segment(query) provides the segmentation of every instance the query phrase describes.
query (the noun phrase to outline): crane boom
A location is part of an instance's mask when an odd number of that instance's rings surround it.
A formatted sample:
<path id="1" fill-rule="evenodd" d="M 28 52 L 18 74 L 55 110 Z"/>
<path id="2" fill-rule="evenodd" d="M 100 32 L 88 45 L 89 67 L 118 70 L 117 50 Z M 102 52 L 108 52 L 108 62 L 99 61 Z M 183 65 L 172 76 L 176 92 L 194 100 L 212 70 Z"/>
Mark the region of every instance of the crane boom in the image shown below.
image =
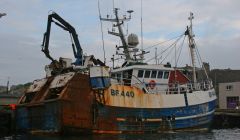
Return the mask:
<path id="1" fill-rule="evenodd" d="M 54 59 L 53 58 L 49 52 L 49 44 L 51 28 L 51 23 L 53 22 L 58 26 L 67 31 L 70 33 L 70 36 L 73 41 L 72 42 L 72 47 L 74 55 L 74 56 L 76 59 L 75 63 L 73 64 L 81 66 L 83 65 L 83 52 L 80 43 L 78 39 L 78 35 L 77 35 L 76 31 L 73 26 L 72 26 L 66 21 L 56 13 L 54 12 L 52 12 L 52 13 L 48 15 L 47 29 L 45 33 L 44 34 L 42 45 L 42 51 L 45 53 L 46 57 L 50 59 L 54 63 L 58 61 Z"/>

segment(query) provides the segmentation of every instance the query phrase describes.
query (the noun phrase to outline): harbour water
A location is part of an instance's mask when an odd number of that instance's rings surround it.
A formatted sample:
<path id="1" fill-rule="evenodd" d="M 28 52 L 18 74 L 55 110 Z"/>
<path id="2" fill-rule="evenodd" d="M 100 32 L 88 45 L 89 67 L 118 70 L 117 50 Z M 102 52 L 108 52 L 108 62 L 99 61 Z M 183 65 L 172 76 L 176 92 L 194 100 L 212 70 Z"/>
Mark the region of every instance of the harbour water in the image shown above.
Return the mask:
<path id="1" fill-rule="evenodd" d="M 29 135 L 22 135 L 10 136 L 2 138 L 0 138 L 0 140 L 239 140 L 240 138 L 240 128 L 235 128 L 237 129 L 216 129 L 206 132 L 172 132 L 160 134 L 129 134 L 109 135 L 102 135 L 82 136 L 49 136 Z"/>

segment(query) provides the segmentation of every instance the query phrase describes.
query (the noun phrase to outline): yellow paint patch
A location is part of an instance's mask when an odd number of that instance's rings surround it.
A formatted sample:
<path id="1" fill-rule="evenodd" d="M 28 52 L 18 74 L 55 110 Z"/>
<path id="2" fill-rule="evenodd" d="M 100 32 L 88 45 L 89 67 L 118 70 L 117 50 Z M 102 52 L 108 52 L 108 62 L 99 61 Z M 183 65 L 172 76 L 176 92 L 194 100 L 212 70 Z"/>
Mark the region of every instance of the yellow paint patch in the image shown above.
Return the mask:
<path id="1" fill-rule="evenodd" d="M 158 108 L 162 107 L 163 102 L 162 95 L 160 94 L 148 94 L 143 92 L 143 91 L 136 87 L 120 85 L 111 85 L 109 88 L 104 91 L 104 96 L 106 105 L 113 106 L 123 107 L 140 108 Z"/>

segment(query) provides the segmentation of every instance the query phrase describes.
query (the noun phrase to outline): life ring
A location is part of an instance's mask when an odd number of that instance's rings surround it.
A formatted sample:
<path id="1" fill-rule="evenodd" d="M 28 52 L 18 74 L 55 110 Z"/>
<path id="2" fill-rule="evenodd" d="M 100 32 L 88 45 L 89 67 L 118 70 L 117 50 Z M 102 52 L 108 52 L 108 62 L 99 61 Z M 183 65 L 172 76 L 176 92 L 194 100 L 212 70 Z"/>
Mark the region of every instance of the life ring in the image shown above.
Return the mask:
<path id="1" fill-rule="evenodd" d="M 154 89 L 156 85 L 156 82 L 154 80 L 150 80 L 149 84 L 147 85 L 151 88 L 149 89 Z"/>

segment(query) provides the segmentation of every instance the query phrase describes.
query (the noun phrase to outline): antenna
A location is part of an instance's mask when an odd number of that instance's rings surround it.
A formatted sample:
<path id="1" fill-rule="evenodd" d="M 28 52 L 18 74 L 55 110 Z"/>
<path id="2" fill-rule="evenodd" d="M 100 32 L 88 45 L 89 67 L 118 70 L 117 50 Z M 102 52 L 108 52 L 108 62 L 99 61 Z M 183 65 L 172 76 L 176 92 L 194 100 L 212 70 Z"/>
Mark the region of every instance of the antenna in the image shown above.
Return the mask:
<path id="1" fill-rule="evenodd" d="M 146 52 L 142 50 L 141 53 L 137 54 L 138 51 L 139 53 L 139 49 L 134 48 L 138 45 L 139 42 L 138 41 L 137 35 L 133 34 L 130 34 L 127 39 L 129 40 L 127 41 L 125 37 L 126 36 L 123 31 L 122 26 L 123 26 L 125 21 L 129 21 L 131 18 L 131 14 L 135 11 L 131 10 L 126 11 L 128 14 L 128 16 L 124 15 L 120 18 L 118 15 L 118 12 L 119 8 L 114 8 L 114 12 L 115 18 L 99 18 L 104 21 L 108 21 L 113 23 L 113 29 L 114 29 L 118 30 L 115 32 L 115 30 L 109 31 L 108 32 L 109 34 L 120 37 L 121 45 L 117 46 L 116 49 L 119 50 L 120 48 L 124 50 L 123 51 L 122 53 L 116 53 L 117 55 L 124 56 L 125 61 L 123 66 L 126 66 L 126 64 L 141 62 L 139 60 L 143 61 L 143 55 L 150 52 Z M 128 31 L 128 26 L 127 28 L 127 33 Z M 136 57 L 140 57 L 140 59 L 139 59 Z"/>
<path id="2" fill-rule="evenodd" d="M 106 60 L 105 51 L 105 45 L 104 40 L 103 27 L 101 18 L 100 5 L 99 0 L 98 1 L 98 9 L 100 21 L 101 29 L 102 40 L 102 44 L 104 56 L 104 64 L 106 64 Z"/>
<path id="3" fill-rule="evenodd" d="M 127 21 L 131 19 L 131 12 L 132 14 L 133 10 L 126 11 L 129 13 L 129 17 L 123 18 L 119 18 L 118 13 L 119 8 L 118 10 L 118 8 L 114 8 L 115 19 L 114 17 L 113 19 L 107 18 L 100 18 L 100 20 L 106 21 L 113 22 L 113 27 L 117 27 L 118 31 L 119 32 L 112 31 L 108 31 L 108 33 L 116 36 L 120 37 L 122 44 L 122 46 L 121 46 L 124 50 L 124 54 L 126 57 L 126 61 L 128 61 L 128 62 L 133 60 L 132 56 L 131 56 L 130 52 L 126 39 L 124 35 L 123 30 L 121 26 L 124 22 L 125 21 Z"/>
<path id="4" fill-rule="evenodd" d="M 143 52 L 143 33 L 142 20 L 142 15 L 143 9 L 142 4 L 142 0 L 141 1 L 141 48 L 142 54 Z M 142 62 L 143 60 L 143 54 L 141 56 Z"/>
<path id="5" fill-rule="evenodd" d="M 9 83 L 10 77 L 8 77 L 7 84 L 7 89 L 6 90 L 8 95 L 9 91 Z"/>

